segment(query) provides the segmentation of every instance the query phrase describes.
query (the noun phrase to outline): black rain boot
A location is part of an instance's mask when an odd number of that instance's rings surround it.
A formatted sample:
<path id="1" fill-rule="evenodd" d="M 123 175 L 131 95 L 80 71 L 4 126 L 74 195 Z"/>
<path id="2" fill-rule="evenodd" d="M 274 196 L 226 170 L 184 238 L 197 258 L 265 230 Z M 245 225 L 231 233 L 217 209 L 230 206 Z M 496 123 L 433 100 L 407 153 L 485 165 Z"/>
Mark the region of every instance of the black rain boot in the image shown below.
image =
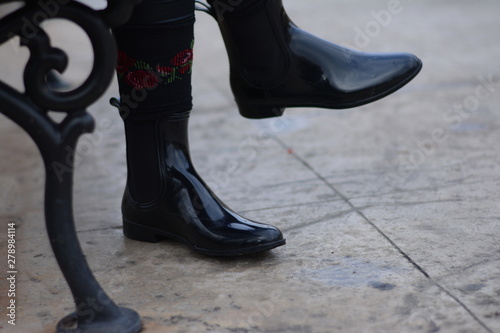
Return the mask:
<path id="1" fill-rule="evenodd" d="M 149 170 L 147 174 L 137 175 L 133 165 L 129 165 L 129 178 L 142 177 L 148 183 L 148 178 L 155 177 L 159 185 L 159 195 L 149 202 L 137 202 L 131 194 L 128 184 L 125 191 L 122 207 L 124 234 L 128 237 L 137 240 L 149 242 L 157 242 L 164 238 L 170 238 L 182 241 L 195 251 L 209 256 L 231 256 L 255 253 L 268 250 L 286 244 L 282 233 L 275 227 L 247 220 L 229 209 L 210 189 L 198 175 L 191 162 L 188 143 L 188 123 L 189 111 L 183 114 L 176 114 L 153 123 L 149 122 L 141 123 L 125 121 L 128 151 L 126 156 L 130 162 L 142 156 L 133 156 L 134 152 L 143 154 L 132 147 L 138 144 L 137 137 L 142 134 L 141 150 L 154 150 L 158 165 L 148 165 L 146 169 Z"/>
<path id="2" fill-rule="evenodd" d="M 421 62 L 416 56 L 404 53 L 374 54 L 358 52 L 320 39 L 298 28 L 288 17 L 282 4 L 282 0 L 207 0 L 212 5 L 197 9 L 210 13 L 218 22 L 228 52 L 230 64 L 230 81 L 233 93 L 241 115 L 248 118 L 264 118 L 282 115 L 286 107 L 315 107 L 337 109 L 357 107 L 380 99 L 401 88 L 418 74 L 422 66 Z"/>
<path id="3" fill-rule="evenodd" d="M 134 10 L 134 14 L 127 24 L 113 30 L 119 50 L 117 71 L 120 96 L 120 101 L 114 100 L 113 104 L 119 108 L 125 126 L 127 153 L 127 184 L 122 203 L 123 229 L 126 236 L 135 240 L 155 242 L 167 237 L 180 240 L 199 253 L 216 256 L 231 256 L 261 252 L 285 244 L 282 234 L 277 228 L 247 220 L 227 208 L 211 191 L 194 169 L 190 159 L 188 143 L 188 117 L 192 108 L 191 77 L 193 49 L 194 2 L 185 0 L 143 0 Z"/>

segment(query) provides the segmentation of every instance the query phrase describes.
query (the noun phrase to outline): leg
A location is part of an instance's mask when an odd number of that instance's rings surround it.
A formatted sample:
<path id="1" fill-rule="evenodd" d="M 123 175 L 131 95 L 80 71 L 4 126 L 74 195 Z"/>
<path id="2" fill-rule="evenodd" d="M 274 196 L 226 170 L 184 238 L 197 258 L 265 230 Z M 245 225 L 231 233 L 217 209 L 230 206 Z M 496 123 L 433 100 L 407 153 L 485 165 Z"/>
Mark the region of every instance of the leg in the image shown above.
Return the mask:
<path id="1" fill-rule="evenodd" d="M 114 31 L 119 49 L 119 63 L 117 68 L 121 101 L 119 106 L 125 126 L 127 151 L 128 177 L 122 207 L 125 236 L 141 241 L 156 242 L 164 238 L 172 238 L 182 241 L 194 250 L 203 254 L 218 256 L 238 255 L 268 250 L 284 244 L 283 236 L 277 228 L 245 219 L 227 208 L 212 192 L 197 173 L 190 160 L 188 140 L 188 120 L 191 108 L 191 78 L 194 8 L 194 2 L 183 0 L 144 0 L 127 25 Z"/>
<path id="2" fill-rule="evenodd" d="M 241 114 L 249 118 L 261 118 L 281 115 L 286 107 L 317 107 L 338 109 L 355 107 L 372 102 L 388 95 L 402 87 L 418 74 L 422 65 L 418 58 L 410 54 L 371 54 L 354 51 L 322 40 L 302 30 L 291 21 L 284 10 L 281 0 L 258 0 L 254 1 L 238 0 L 207 0 L 212 5 L 208 11 L 217 19 L 228 51 L 231 69 L 231 86 Z"/>

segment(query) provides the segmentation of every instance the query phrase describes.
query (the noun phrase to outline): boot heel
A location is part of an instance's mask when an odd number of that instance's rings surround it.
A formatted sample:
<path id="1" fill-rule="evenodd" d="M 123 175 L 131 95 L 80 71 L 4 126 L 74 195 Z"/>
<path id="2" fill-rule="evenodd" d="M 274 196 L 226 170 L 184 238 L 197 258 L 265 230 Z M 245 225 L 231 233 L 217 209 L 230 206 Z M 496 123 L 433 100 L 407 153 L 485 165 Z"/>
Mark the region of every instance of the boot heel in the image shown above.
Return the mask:
<path id="1" fill-rule="evenodd" d="M 147 227 L 142 226 L 138 224 L 124 220 L 123 223 L 123 232 L 126 237 L 135 240 L 139 241 L 152 243 L 156 243 L 162 240 L 163 238 Z"/>
<path id="2" fill-rule="evenodd" d="M 238 104 L 239 112 L 243 117 L 253 119 L 257 119 L 275 117 L 282 116 L 285 110 L 285 107 L 280 108 L 278 107 L 253 105 L 243 104 Z"/>

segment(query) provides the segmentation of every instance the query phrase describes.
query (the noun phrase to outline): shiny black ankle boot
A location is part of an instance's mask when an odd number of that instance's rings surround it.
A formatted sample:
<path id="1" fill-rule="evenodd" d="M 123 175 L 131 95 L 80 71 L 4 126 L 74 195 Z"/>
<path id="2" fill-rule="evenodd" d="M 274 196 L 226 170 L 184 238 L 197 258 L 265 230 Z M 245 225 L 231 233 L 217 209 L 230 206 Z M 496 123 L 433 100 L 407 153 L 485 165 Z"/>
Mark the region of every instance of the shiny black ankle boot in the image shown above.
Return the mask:
<path id="1" fill-rule="evenodd" d="M 210 13 L 218 22 L 228 52 L 230 64 L 230 80 L 233 93 L 241 115 L 248 118 L 261 118 L 281 116 L 287 107 L 315 107 L 337 109 L 357 107 L 377 100 L 386 96 L 401 88 L 418 74 L 422 66 L 421 62 L 416 56 L 404 53 L 382 54 L 372 54 L 355 51 L 320 39 L 300 29 L 289 19 L 282 5 L 282 0 L 257 0 L 253 2 L 242 0 L 208 0 L 210 5 L 197 9 Z"/>
<path id="2" fill-rule="evenodd" d="M 236 214 L 221 202 L 198 175 L 191 162 L 189 151 L 187 130 L 188 126 L 188 113 L 154 122 L 155 135 L 151 137 L 156 138 L 154 142 L 158 164 L 149 168 L 151 174 L 146 175 L 136 174 L 129 163 L 129 177 L 122 204 L 123 224 L 124 235 L 132 239 L 148 242 L 157 242 L 165 238 L 176 239 L 184 243 L 197 252 L 212 256 L 232 256 L 255 253 L 268 250 L 286 244 L 282 234 L 276 227 L 250 221 Z M 130 190 L 130 177 L 152 177 L 158 177 L 159 186 L 151 202 L 137 202 Z M 129 161 L 135 157 L 131 155 L 131 148 L 127 152 Z M 126 123 L 127 147 L 130 139 Z"/>

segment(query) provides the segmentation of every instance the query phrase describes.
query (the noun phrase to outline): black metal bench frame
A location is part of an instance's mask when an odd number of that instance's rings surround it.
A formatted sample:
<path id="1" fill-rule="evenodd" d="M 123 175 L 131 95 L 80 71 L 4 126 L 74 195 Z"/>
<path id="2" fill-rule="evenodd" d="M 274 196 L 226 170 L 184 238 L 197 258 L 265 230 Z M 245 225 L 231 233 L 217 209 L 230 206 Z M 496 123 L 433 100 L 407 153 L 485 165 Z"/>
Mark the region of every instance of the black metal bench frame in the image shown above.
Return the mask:
<path id="1" fill-rule="evenodd" d="M 103 95 L 113 78 L 116 61 L 116 45 L 109 29 L 125 23 L 138 0 L 109 0 L 105 9 L 95 10 L 73 0 L 25 0 L 23 6 L 0 19 L 0 43 L 5 43 L 15 36 L 20 36 L 21 45 L 29 48 L 30 56 L 24 71 L 25 92 L 20 92 L 0 80 L 0 112 L 22 127 L 36 144 L 42 156 L 46 172 L 45 199 L 45 216 L 48 235 L 54 254 L 74 298 L 76 311 L 63 318 L 57 325 L 57 332 L 102 333 L 135 333 L 140 331 L 142 325 L 139 315 L 133 310 L 117 306 L 98 284 L 87 263 L 79 243 L 74 223 L 72 207 L 73 175 L 73 161 L 68 161 L 67 147 L 74 151 L 80 135 L 94 131 L 94 120 L 85 109 Z M 67 55 L 61 50 L 51 46 L 49 37 L 40 26 L 41 22 L 55 18 L 62 18 L 77 24 L 88 36 L 93 47 L 94 61 L 91 73 L 81 85 L 69 91 L 57 91 L 48 84 L 47 76 L 50 71 L 64 71 L 68 63 Z M 49 111 L 67 113 L 63 121 L 57 123 L 48 115 Z M 59 169 L 65 165 L 64 173 Z M 11 1 L 0 1 L 1 4 Z"/>

